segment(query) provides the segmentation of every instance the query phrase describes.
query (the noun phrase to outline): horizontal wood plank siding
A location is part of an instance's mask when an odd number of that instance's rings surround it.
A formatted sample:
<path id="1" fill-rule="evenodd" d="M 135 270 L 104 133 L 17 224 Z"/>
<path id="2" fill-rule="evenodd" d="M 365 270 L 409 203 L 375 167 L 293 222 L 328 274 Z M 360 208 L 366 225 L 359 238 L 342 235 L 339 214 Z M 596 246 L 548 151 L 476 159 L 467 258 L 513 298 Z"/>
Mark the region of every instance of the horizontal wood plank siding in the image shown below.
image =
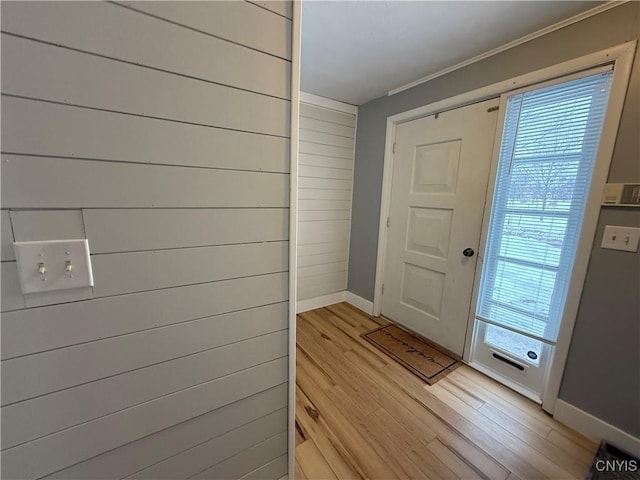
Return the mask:
<path id="1" fill-rule="evenodd" d="M 298 216 L 299 220 L 304 221 L 311 221 L 316 220 L 320 221 L 329 220 L 350 220 L 351 214 L 350 210 L 306 210 Z"/>
<path id="2" fill-rule="evenodd" d="M 2 97 L 2 118 L 11 118 L 11 122 L 2 122 L 2 150 L 11 153 L 150 164 L 177 165 L 208 168 L 289 173 L 289 139 L 246 132 L 242 132 L 122 114 L 112 112 L 11 97 Z"/>
<path id="3" fill-rule="evenodd" d="M 10 208 L 73 208 L 180 207 L 203 208 L 210 207 L 288 207 L 288 175 L 247 171 L 213 170 L 182 167 L 117 163 L 113 162 L 3 155 L 3 167 L 2 184 L 3 206 Z M 21 188 L 29 183 L 30 189 Z"/>
<path id="4" fill-rule="evenodd" d="M 286 474 L 288 343 L 289 154 L 291 79 L 291 3 L 217 2 L 11 2 L 2 4 L 2 313 L 2 478 L 185 478 L 208 471 L 276 479 Z M 25 295 L 21 294 L 12 242 L 55 239 L 88 238 L 95 284 L 88 289 Z M 338 172 L 315 185 L 321 191 L 342 192 L 351 177 Z M 348 145 L 343 124 L 309 140 L 341 139 L 339 149 Z M 345 201 L 342 193 L 333 194 L 337 201 Z"/>
<path id="5" fill-rule="evenodd" d="M 2 358 L 11 358 L 69 346 L 90 341 L 178 323 L 269 304 L 287 301 L 288 277 L 286 273 L 278 273 L 158 290 L 96 299 L 8 312 L 3 314 L 2 333 Z M 250 296 L 243 295 L 246 291 L 253 292 Z"/>
<path id="6" fill-rule="evenodd" d="M 15 227 L 15 241 L 38 241 L 54 239 L 80 239 L 86 237 L 82 212 L 79 210 L 15 210 L 10 212 L 11 222 Z"/>
<path id="7" fill-rule="evenodd" d="M 3 31 L 83 51 L 203 80 L 282 98 L 290 98 L 290 62 L 255 50 L 167 22 L 163 22 L 142 13 L 135 13 L 118 5 L 104 2 L 94 5 L 87 3 L 76 4 L 64 2 L 30 2 L 26 7 L 9 2 L 3 11 L 2 19 Z M 161 49 L 157 47 L 170 37 L 172 41 Z M 83 18 L 82 22 L 75 21 L 77 17 Z M 113 35 L 114 30 L 118 30 L 118 35 Z M 220 68 L 221 64 L 230 68 Z M 255 75 L 256 69 L 261 75 Z"/>
<path id="8" fill-rule="evenodd" d="M 312 154 L 299 153 L 299 163 L 303 166 L 313 166 L 327 168 L 331 168 L 347 170 L 353 171 L 353 159 L 332 157 Z"/>
<path id="9" fill-rule="evenodd" d="M 3 403 L 18 402 L 48 394 L 91 382 L 187 355 L 192 355 L 203 349 L 207 354 L 187 358 L 189 366 L 180 375 L 199 377 L 192 363 L 204 366 L 203 375 L 216 375 L 216 369 L 209 364 L 211 354 L 215 357 L 219 354 L 210 349 L 218 344 L 217 338 L 208 338 L 208 344 L 204 346 L 193 340 L 189 346 L 178 343 L 170 348 L 161 343 L 140 350 L 140 343 L 145 343 L 147 339 L 161 339 L 166 343 L 172 341 L 162 337 L 166 332 L 151 331 L 96 342 L 6 361 L 3 370 L 3 384 L 8 392 L 3 392 Z M 243 363 L 250 355 L 238 359 L 239 346 L 235 345 L 220 358 L 216 359 L 225 368 L 235 368 L 234 362 L 247 368 Z M 21 379 L 27 376 L 40 379 L 37 385 L 31 384 L 26 387 Z M 179 364 L 184 362 L 171 362 L 170 368 L 179 371 Z M 176 343 L 190 338 L 174 335 Z M 225 365 L 225 357 L 229 358 L 231 364 Z M 281 340 L 276 346 L 284 347 Z M 57 373 L 65 370 L 64 377 Z M 165 387 L 171 380 L 166 378 Z"/>
<path id="10" fill-rule="evenodd" d="M 125 444 L 221 407 L 243 397 L 272 387 L 286 381 L 288 366 L 285 357 L 167 395 L 146 403 L 140 404 L 57 433 L 3 451 L 3 478 L 38 478 Z"/>
<path id="11" fill-rule="evenodd" d="M 334 200 L 314 199 L 310 200 L 304 199 L 306 200 L 299 200 L 299 206 L 300 210 L 319 211 L 338 210 L 351 212 L 351 201 L 338 200 Z"/>
<path id="12" fill-rule="evenodd" d="M 287 471 L 287 455 L 282 455 L 271 462 L 241 477 L 241 480 L 260 480 L 266 478 L 283 478 Z"/>
<path id="13" fill-rule="evenodd" d="M 121 4 L 204 33 L 213 34 L 217 37 L 283 58 L 291 60 L 291 35 L 290 20 L 279 15 L 275 15 L 265 9 L 257 8 L 249 2 L 234 2 L 222 1 L 206 6 L 197 1 L 192 2 L 188 9 L 181 8 L 178 3 L 161 1 L 135 2 L 126 1 Z M 291 7 L 290 2 L 281 2 L 280 8 L 288 11 L 288 18 L 291 19 Z M 279 2 L 269 2 L 269 4 L 278 4 Z"/>
<path id="14" fill-rule="evenodd" d="M 95 297 L 109 296 L 193 284 L 281 272 L 287 270 L 288 260 L 288 242 L 265 242 L 236 245 L 218 246 L 98 255 L 92 257 L 95 275 L 103 280 L 93 288 Z M 215 265 L 215 269 L 210 270 L 202 267 L 204 265 Z"/>
<path id="15" fill-rule="evenodd" d="M 338 242 L 320 243 L 316 244 L 300 245 L 298 248 L 298 253 L 302 256 L 317 256 L 315 255 L 334 253 L 343 252 L 343 242 L 339 241 Z"/>
<path id="16" fill-rule="evenodd" d="M 0 290 L 1 297 L 0 302 L 3 312 L 13 310 L 24 308 L 26 306 L 25 299 L 21 292 L 17 265 L 15 261 L 10 262 L 2 262 L 1 267 L 1 283 L 2 287 Z"/>
<path id="17" fill-rule="evenodd" d="M 300 140 L 306 142 L 353 149 L 354 145 L 354 141 L 353 137 L 346 137 L 328 133 L 319 132 L 307 129 L 300 129 Z"/>
<path id="18" fill-rule="evenodd" d="M 235 454 L 263 441 L 281 432 L 283 423 L 286 419 L 286 410 L 282 409 L 269 415 L 256 420 L 233 431 L 203 443 L 126 478 L 130 479 L 149 480 L 182 478 L 185 473 L 189 476 L 197 474 L 231 457 Z"/>
<path id="19" fill-rule="evenodd" d="M 115 375 L 61 391 L 55 394 L 42 396 L 6 407 L 7 418 L 3 423 L 3 443 L 7 448 L 24 443 L 25 439 L 42 437 L 99 417 L 119 411 L 133 404 L 138 404 L 155 399 L 169 391 L 175 392 L 209 380 L 213 377 L 218 378 L 252 366 L 279 358 L 286 343 L 286 330 L 198 352 L 198 348 L 185 345 L 190 337 L 182 334 L 174 339 L 179 346 L 164 355 L 178 360 L 170 362 L 153 363 L 161 354 L 158 347 L 148 349 L 144 359 L 141 355 L 127 361 L 128 365 L 116 365 L 112 360 L 102 371 L 129 369 L 126 373 Z M 69 355 L 65 358 L 51 358 L 52 366 L 59 366 L 75 357 L 87 357 L 87 351 Z M 101 349 L 101 355 L 113 355 L 118 342 L 112 342 Z M 125 344 L 119 355 L 131 353 Z M 60 412 L 56 417 L 46 414 L 52 411 Z M 154 340 L 154 335 L 148 334 L 143 339 Z M 109 392 L 120 392 L 110 396 Z M 269 328 L 274 328 L 272 320 Z M 130 368 L 135 365 L 144 367 Z M 165 340 L 166 344 L 174 340 Z"/>
<path id="20" fill-rule="evenodd" d="M 265 464 L 265 460 L 272 458 L 275 456 L 279 457 L 285 454 L 287 449 L 287 432 L 281 432 L 258 444 L 253 446 L 218 464 L 211 467 L 192 477 L 195 480 L 223 479 L 240 478 Z"/>
<path id="21" fill-rule="evenodd" d="M 84 210 L 84 222 L 92 253 L 110 253 L 177 248 L 239 244 L 270 241 L 269 242 L 286 240 L 288 236 L 288 209 L 248 209 L 112 209 Z M 128 236 L 119 235 L 120 230 L 127 230 Z"/>
<path id="22" fill-rule="evenodd" d="M 355 138 L 355 115 L 307 103 L 300 103 L 300 146 L 298 236 L 298 300 L 304 300 L 341 291 L 346 289 L 353 177 L 353 157 Z"/>
<path id="23" fill-rule="evenodd" d="M 2 90 L 5 95 L 19 96 L 170 120 L 287 137 L 290 128 L 289 115 L 289 102 L 286 100 L 138 66 L 5 34 L 2 34 Z M 25 58 L 31 58 L 29 62 L 21 61 Z"/>
<path id="24" fill-rule="evenodd" d="M 305 154 L 319 156 L 325 156 L 348 160 L 352 160 L 353 148 L 349 148 L 324 144 L 300 141 L 300 153 Z M 301 123 L 305 122 L 301 117 Z"/>
<path id="25" fill-rule="evenodd" d="M 347 273 L 346 269 L 343 271 L 317 275 L 298 279 L 298 289 L 308 295 L 308 298 L 313 298 L 325 295 L 329 292 L 339 292 L 345 290 L 347 285 Z"/>
<path id="26" fill-rule="evenodd" d="M 314 177 L 328 179 L 334 179 L 352 180 L 352 170 L 348 168 L 346 169 L 323 167 L 317 167 L 309 165 L 300 165 L 298 169 L 299 175 L 303 178 Z"/>
<path id="27" fill-rule="evenodd" d="M 127 476 L 140 471 L 140 464 L 151 465 L 196 446 L 210 439 L 212 430 L 218 435 L 222 435 L 254 420 L 285 407 L 287 403 L 287 389 L 285 383 L 239 400 L 206 414 L 184 422 L 151 436 L 145 437 L 58 472 L 46 478 L 56 478 L 68 480 L 85 480 L 89 478 L 96 480 L 110 480 Z M 139 458 L 144 458 L 146 462 L 140 463 Z"/>
<path id="28" fill-rule="evenodd" d="M 313 120 L 326 122 L 339 125 L 355 128 L 356 122 L 355 115 L 330 109 L 307 103 L 301 103 L 300 108 L 300 116 L 303 118 L 309 118 Z"/>
<path id="29" fill-rule="evenodd" d="M 291 19 L 293 14 L 292 6 L 292 2 L 280 0 L 251 0 L 250 3 L 254 4 L 283 17 Z"/>

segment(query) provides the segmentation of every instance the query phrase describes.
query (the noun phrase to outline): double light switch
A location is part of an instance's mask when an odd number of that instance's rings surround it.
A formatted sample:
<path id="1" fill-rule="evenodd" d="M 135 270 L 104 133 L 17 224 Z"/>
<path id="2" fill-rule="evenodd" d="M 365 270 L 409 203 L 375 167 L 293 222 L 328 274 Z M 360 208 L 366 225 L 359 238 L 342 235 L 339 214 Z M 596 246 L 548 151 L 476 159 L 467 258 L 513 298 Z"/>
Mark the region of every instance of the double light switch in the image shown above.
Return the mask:
<path id="1" fill-rule="evenodd" d="M 22 292 L 25 294 L 88 287 L 94 285 L 89 252 L 88 240 L 84 239 L 66 240 L 15 242 L 14 246 Z"/>
<path id="2" fill-rule="evenodd" d="M 605 227 L 601 248 L 635 252 L 638 250 L 640 239 L 640 228 L 621 226 L 606 225 Z"/>

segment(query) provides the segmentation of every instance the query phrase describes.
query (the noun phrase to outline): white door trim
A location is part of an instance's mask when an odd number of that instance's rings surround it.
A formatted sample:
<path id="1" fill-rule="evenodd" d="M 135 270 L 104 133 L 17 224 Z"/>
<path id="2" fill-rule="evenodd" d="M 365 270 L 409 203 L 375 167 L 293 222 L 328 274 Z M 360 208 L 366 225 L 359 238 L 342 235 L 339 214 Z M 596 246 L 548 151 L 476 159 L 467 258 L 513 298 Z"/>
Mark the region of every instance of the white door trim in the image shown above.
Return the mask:
<path id="1" fill-rule="evenodd" d="M 389 214 L 393 165 L 393 147 L 397 124 L 498 96 L 506 92 L 612 62 L 615 66 L 611 93 L 591 188 L 572 277 L 563 320 L 554 357 L 551 362 L 548 382 L 543 397 L 543 408 L 552 414 L 559 390 L 576 316 L 600 209 L 601 198 L 608 173 L 637 41 L 632 41 L 516 77 L 388 117 L 386 130 L 377 258 L 373 314 L 380 315 L 382 304 L 382 287 L 386 257 L 387 237 L 386 221 Z M 463 357 L 466 361 L 470 358 L 468 346 Z"/>
<path id="2" fill-rule="evenodd" d="M 625 44 L 626 48 L 611 58 L 614 62 L 614 72 L 608 106 L 593 174 L 574 265 L 568 290 L 563 317 L 553 358 L 551 363 L 547 385 L 542 397 L 542 407 L 548 412 L 553 414 L 563 375 L 583 288 L 598 221 L 604 188 L 608 175 L 629 80 L 636 47 L 636 41 Z"/>
<path id="3" fill-rule="evenodd" d="M 288 280 L 289 284 L 288 325 L 288 447 L 288 478 L 294 479 L 295 465 L 295 442 L 296 368 L 296 315 L 297 283 L 297 253 L 298 165 L 299 139 L 300 83 L 301 37 L 301 2 L 294 1 L 292 19 L 292 52 L 291 75 L 291 100 L 290 111 L 291 115 L 290 148 L 290 171 L 289 196 L 290 200 L 289 221 L 289 271 Z"/>

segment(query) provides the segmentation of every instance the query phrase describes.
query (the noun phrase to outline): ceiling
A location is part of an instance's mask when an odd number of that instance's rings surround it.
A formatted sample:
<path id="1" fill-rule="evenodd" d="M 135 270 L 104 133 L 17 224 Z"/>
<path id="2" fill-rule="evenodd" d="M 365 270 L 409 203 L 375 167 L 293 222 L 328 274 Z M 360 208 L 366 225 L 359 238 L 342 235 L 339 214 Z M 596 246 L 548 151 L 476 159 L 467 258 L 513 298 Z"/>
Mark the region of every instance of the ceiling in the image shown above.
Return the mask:
<path id="1" fill-rule="evenodd" d="M 372 1 L 344 1 L 304 0 L 302 10 L 302 37 L 301 90 L 354 105 L 360 105 L 384 95 L 389 91 L 477 56 L 546 27 L 595 7 L 604 2 L 584 1 Z"/>

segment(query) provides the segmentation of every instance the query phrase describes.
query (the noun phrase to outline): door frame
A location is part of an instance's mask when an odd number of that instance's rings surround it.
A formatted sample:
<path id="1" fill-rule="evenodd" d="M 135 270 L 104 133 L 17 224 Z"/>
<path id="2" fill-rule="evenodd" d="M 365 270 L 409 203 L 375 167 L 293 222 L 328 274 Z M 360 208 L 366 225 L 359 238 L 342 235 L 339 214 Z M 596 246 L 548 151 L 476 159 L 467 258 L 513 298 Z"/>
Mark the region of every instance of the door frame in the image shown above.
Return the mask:
<path id="1" fill-rule="evenodd" d="M 387 117 L 377 256 L 373 309 L 373 316 L 380 316 L 382 308 L 382 288 L 386 260 L 387 242 L 387 220 L 390 209 L 392 178 L 394 156 L 393 149 L 398 124 L 497 97 L 507 92 L 609 63 L 615 66 L 608 106 L 579 241 L 574 268 L 571 278 L 564 313 L 556 347 L 549 369 L 547 384 L 542 398 L 544 410 L 553 414 L 565 366 L 594 238 L 604 187 L 608 174 L 636 48 L 637 41 L 631 41 L 483 87 Z M 463 359 L 469 361 L 471 338 L 469 333 L 473 323 L 468 320 Z M 496 137 L 501 136 L 504 105 L 501 109 Z M 484 225 L 492 199 L 488 193 L 485 204 Z M 474 285 L 478 280 L 480 261 L 476 266 Z M 497 153 L 494 146 L 492 170 L 497 162 Z"/>

